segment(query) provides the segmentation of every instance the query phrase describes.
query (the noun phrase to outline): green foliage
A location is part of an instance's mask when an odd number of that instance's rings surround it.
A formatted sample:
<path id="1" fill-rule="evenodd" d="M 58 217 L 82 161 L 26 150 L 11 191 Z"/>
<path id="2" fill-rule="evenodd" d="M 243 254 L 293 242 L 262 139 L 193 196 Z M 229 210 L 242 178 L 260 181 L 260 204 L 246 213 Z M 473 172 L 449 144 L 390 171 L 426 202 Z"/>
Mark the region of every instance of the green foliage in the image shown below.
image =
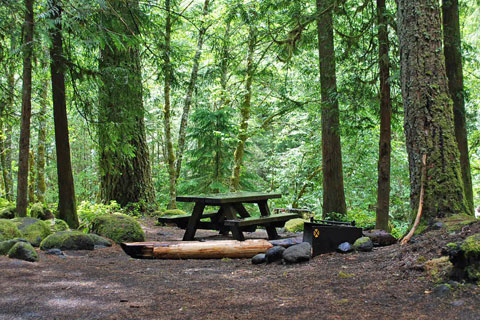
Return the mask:
<path id="1" fill-rule="evenodd" d="M 108 204 L 94 203 L 83 201 L 77 206 L 77 212 L 80 222 L 79 229 L 87 232 L 93 220 L 98 216 L 108 214 L 112 214 L 118 212 L 122 213 L 123 210 L 117 202 L 112 201 Z"/>

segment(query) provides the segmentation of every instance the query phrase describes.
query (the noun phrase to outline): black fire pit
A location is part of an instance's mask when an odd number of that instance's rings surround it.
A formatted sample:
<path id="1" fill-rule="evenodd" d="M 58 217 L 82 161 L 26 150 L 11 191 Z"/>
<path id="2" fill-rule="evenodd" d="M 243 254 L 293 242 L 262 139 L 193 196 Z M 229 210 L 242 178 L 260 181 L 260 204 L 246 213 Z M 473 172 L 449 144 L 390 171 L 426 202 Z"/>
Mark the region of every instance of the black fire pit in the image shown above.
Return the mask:
<path id="1" fill-rule="evenodd" d="M 343 222 L 323 220 L 316 220 L 312 218 L 310 222 L 305 222 L 304 227 L 303 242 L 309 242 L 312 246 L 314 256 L 324 253 L 335 251 L 340 243 L 347 242 L 353 244 L 358 238 L 362 237 L 362 228 L 355 227 L 355 221 L 349 222 Z"/>

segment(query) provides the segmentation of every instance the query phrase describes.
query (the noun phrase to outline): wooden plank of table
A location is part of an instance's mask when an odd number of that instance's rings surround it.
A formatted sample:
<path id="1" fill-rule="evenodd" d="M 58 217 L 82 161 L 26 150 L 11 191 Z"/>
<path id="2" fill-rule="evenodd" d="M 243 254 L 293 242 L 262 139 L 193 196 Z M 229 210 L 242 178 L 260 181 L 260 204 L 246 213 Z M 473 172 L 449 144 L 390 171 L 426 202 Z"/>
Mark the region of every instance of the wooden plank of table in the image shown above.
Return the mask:
<path id="1" fill-rule="evenodd" d="M 203 213 L 204 207 L 205 209 L 205 205 L 206 204 L 197 202 L 194 207 L 192 214 L 192 216 L 189 220 L 187 226 L 183 239 L 185 241 L 193 240 L 197 229 L 197 227 Z"/>
<path id="2" fill-rule="evenodd" d="M 244 241 L 245 239 L 242 232 L 239 227 L 238 225 L 231 225 L 230 228 L 233 238 L 239 241 Z M 232 219 L 230 220 L 236 219 L 235 211 L 233 207 L 229 205 L 226 205 L 222 206 L 224 214 L 227 219 Z"/>
<path id="3" fill-rule="evenodd" d="M 176 199 L 179 202 L 201 202 L 207 205 L 218 205 L 230 203 L 235 203 L 254 202 L 266 200 L 276 198 L 281 198 L 281 194 L 277 193 L 248 192 L 237 192 L 235 193 L 225 193 L 205 195 L 195 195 L 177 196 Z"/>

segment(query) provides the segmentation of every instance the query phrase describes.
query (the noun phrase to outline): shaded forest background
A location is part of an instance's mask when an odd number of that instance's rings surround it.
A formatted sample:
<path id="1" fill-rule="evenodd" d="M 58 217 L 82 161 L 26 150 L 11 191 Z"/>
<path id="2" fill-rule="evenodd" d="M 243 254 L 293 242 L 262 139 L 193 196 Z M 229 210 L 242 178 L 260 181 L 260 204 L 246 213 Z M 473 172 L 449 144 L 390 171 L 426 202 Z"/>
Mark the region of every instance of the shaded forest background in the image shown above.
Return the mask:
<path id="1" fill-rule="evenodd" d="M 64 68 L 72 166 L 77 203 L 81 209 L 109 199 L 109 186 L 115 179 L 116 164 L 134 158 L 144 128 L 152 186 L 138 186 L 148 195 L 139 203 L 129 203 L 130 208 L 153 209 L 172 207 L 172 194 L 226 192 L 231 190 L 273 191 L 282 193 L 283 197 L 274 203 L 274 207 L 305 207 L 322 214 L 321 90 L 319 80 L 318 33 L 315 18 L 317 7 L 315 1 L 241 1 L 237 0 L 129 1 L 123 6 L 114 1 L 72 1 L 62 2 L 62 17 L 58 17 L 55 5 L 48 1 L 34 1 L 34 24 L 29 187 L 29 202 L 58 203 L 57 171 L 50 75 L 51 28 L 62 23 Z M 335 54 L 344 181 L 347 217 L 363 226 L 374 226 L 377 200 L 377 164 L 379 156 L 380 115 L 377 6 L 375 1 L 338 1 L 333 8 Z M 2 198 L 14 201 L 17 181 L 22 91 L 22 62 L 25 8 L 21 1 L 1 1 L 0 8 L 0 76 Z M 389 37 L 390 77 L 392 109 L 392 133 L 390 219 L 395 236 L 403 234 L 411 220 L 409 169 L 403 126 L 403 107 L 400 89 L 400 69 L 395 2 L 387 1 L 385 18 Z M 480 103 L 480 3 L 475 0 L 466 0 L 459 3 L 466 115 L 473 185 L 474 203 L 479 204 L 480 154 L 479 107 Z M 137 193 L 135 184 L 119 183 L 122 194 Z M 239 146 L 243 141 L 243 149 L 239 163 Z M 148 174 L 133 170 L 132 176 Z M 237 168 L 240 180 L 233 180 Z M 187 111 L 188 123 L 181 121 Z"/>

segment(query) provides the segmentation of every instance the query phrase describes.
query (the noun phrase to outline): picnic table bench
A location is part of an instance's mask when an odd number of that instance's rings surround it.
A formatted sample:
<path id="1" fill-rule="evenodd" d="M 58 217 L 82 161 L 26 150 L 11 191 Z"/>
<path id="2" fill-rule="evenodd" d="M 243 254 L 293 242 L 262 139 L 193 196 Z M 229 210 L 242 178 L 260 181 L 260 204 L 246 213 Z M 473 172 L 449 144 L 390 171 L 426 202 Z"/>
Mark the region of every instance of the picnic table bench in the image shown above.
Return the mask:
<path id="1" fill-rule="evenodd" d="M 275 227 L 282 227 L 287 220 L 300 217 L 299 213 L 284 213 L 271 215 L 267 202 L 269 198 L 280 198 L 282 194 L 272 193 L 248 192 L 238 192 L 236 193 L 228 193 L 208 195 L 180 196 L 176 197 L 177 202 L 194 202 L 195 204 L 191 215 L 186 215 L 166 217 L 159 218 L 159 222 L 174 223 L 179 227 L 186 230 L 183 239 L 186 241 L 193 240 L 197 229 L 205 229 L 218 230 L 223 234 L 227 234 L 230 230 L 235 240 L 244 241 L 243 231 L 254 231 L 259 226 L 264 226 L 270 240 L 279 238 Z M 261 217 L 252 217 L 243 204 L 254 203 L 258 205 Z M 205 206 L 216 206 L 221 208 L 217 212 L 209 213 L 204 213 Z"/>

